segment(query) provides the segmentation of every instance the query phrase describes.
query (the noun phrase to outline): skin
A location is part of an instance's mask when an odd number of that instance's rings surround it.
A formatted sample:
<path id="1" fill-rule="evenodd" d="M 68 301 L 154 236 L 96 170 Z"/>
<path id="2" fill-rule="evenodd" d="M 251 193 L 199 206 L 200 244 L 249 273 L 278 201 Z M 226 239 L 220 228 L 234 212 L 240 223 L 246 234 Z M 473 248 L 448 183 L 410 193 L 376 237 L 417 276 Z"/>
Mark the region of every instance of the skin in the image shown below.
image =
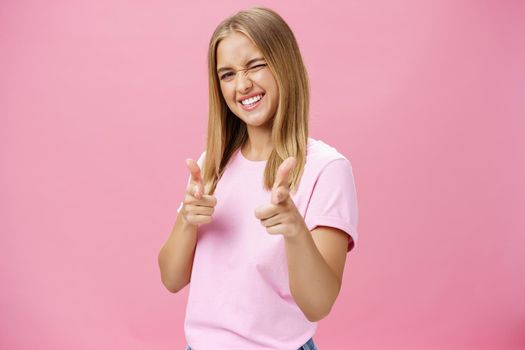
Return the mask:
<path id="1" fill-rule="evenodd" d="M 249 138 L 242 150 L 243 155 L 249 160 L 267 160 L 273 148 L 271 137 L 272 121 L 278 105 L 279 91 L 277 82 L 269 68 L 265 67 L 254 72 L 250 72 L 248 77 L 242 72 L 234 73 L 240 69 L 253 67 L 265 61 L 255 62 L 246 67 L 245 63 L 254 58 L 264 58 L 263 54 L 248 37 L 241 33 L 234 32 L 220 42 L 217 48 L 217 69 L 224 67 L 230 67 L 229 71 L 221 72 L 218 78 L 229 72 L 236 75 L 231 81 L 220 80 L 220 87 L 225 100 L 229 108 L 235 115 L 246 123 Z M 238 100 L 251 94 L 259 92 L 265 93 L 258 107 L 251 111 L 247 111 L 242 108 Z"/>
<path id="2" fill-rule="evenodd" d="M 284 236 L 288 264 L 290 289 L 294 299 L 309 321 L 316 322 L 328 315 L 340 291 L 347 252 L 347 247 L 349 236 L 343 231 L 333 227 L 319 226 L 310 231 L 290 195 L 289 175 L 297 163 L 295 157 L 288 157 L 278 168 L 269 203 L 255 208 L 254 214 L 269 234 L 280 234 Z M 272 120 L 278 105 L 279 92 L 277 82 L 267 66 L 247 75 L 238 70 L 256 66 L 260 61 L 246 67 L 245 63 L 250 59 L 264 56 L 251 40 L 242 33 L 234 32 L 221 41 L 217 49 L 217 69 L 228 66 L 230 71 L 221 71 L 219 78 L 229 72 L 234 77 L 229 81 L 220 80 L 221 91 L 229 108 L 235 115 L 246 123 L 249 139 L 240 150 L 246 158 L 254 161 L 267 159 L 273 148 L 271 137 Z M 246 111 L 241 108 L 239 99 L 260 91 L 265 94 L 259 106 L 252 111 Z M 197 196 L 202 192 L 202 183 L 196 182 Z M 197 174 L 196 163 L 189 165 L 191 172 Z"/>
<path id="3" fill-rule="evenodd" d="M 295 157 L 289 157 L 278 168 L 275 182 L 272 189 L 270 203 L 256 208 L 254 213 L 269 234 L 280 234 L 284 236 L 286 254 L 288 263 L 290 291 L 294 299 L 309 321 L 316 322 L 328 315 L 340 291 L 347 252 L 348 236 L 344 231 L 333 227 L 319 226 L 309 231 L 303 217 L 298 210 L 290 194 L 289 181 L 288 177 L 296 163 Z"/>

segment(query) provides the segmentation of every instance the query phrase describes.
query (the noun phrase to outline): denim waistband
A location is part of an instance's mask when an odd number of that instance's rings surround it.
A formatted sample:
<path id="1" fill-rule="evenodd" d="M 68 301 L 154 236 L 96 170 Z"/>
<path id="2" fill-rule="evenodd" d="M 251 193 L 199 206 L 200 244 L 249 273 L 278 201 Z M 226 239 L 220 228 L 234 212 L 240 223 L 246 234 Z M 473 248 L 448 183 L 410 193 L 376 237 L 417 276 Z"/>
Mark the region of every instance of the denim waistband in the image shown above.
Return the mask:
<path id="1" fill-rule="evenodd" d="M 302 347 L 297 350 L 318 350 L 316 344 L 314 342 L 313 338 L 310 338 Z"/>
<path id="2" fill-rule="evenodd" d="M 305 344 L 298 349 L 299 350 L 318 350 L 318 349 L 313 339 L 314 338 L 310 338 Z M 194 350 L 188 345 L 186 345 L 186 349 L 184 350 Z"/>

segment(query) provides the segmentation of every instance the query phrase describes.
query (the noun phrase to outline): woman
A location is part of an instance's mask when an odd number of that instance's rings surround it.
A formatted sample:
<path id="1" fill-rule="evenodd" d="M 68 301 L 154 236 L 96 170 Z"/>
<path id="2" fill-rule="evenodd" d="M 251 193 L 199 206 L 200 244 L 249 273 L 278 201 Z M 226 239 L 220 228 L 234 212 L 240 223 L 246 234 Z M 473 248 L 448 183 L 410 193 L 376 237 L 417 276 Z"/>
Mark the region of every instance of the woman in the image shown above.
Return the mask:
<path id="1" fill-rule="evenodd" d="M 248 350 L 279 349 L 317 349 L 313 339 L 318 321 L 328 315 L 340 291 L 346 255 L 357 241 L 357 201 L 351 164 L 346 157 L 324 142 L 308 137 L 309 89 L 307 75 L 296 40 L 290 28 L 280 16 L 270 9 L 255 7 L 237 13 L 221 22 L 213 33 L 209 47 L 209 114 L 207 144 L 197 161 L 187 159 L 190 174 L 186 195 L 179 208 L 173 231 L 159 253 L 162 282 L 171 292 L 177 292 L 191 281 L 185 323 L 187 350 L 238 349 Z"/>

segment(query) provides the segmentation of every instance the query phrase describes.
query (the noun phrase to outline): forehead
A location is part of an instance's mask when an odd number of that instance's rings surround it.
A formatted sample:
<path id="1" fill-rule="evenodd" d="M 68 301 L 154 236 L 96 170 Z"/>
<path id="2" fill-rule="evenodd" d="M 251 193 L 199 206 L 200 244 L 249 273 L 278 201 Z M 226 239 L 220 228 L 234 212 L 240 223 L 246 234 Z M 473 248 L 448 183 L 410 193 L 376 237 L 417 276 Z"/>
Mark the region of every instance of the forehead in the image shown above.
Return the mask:
<path id="1" fill-rule="evenodd" d="M 244 34 L 238 32 L 234 32 L 223 39 L 222 39 L 217 48 L 217 64 L 219 67 L 232 65 L 243 66 L 245 62 L 257 56 L 262 57 L 262 54 L 255 44 Z"/>

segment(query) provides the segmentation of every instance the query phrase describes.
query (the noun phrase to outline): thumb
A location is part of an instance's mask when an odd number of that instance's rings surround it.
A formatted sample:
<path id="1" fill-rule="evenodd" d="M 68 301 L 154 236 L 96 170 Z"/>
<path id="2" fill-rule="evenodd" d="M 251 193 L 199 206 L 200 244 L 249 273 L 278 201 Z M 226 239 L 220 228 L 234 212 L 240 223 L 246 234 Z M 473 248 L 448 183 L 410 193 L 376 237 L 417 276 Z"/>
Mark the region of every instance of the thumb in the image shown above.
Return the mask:
<path id="1" fill-rule="evenodd" d="M 197 198 L 201 198 L 203 193 L 203 182 L 201 174 L 201 170 L 198 164 L 195 160 L 194 160 L 190 158 L 186 159 L 186 164 L 190 172 L 191 176 L 191 182 L 195 185 L 195 189 L 194 193 L 191 194 Z"/>

